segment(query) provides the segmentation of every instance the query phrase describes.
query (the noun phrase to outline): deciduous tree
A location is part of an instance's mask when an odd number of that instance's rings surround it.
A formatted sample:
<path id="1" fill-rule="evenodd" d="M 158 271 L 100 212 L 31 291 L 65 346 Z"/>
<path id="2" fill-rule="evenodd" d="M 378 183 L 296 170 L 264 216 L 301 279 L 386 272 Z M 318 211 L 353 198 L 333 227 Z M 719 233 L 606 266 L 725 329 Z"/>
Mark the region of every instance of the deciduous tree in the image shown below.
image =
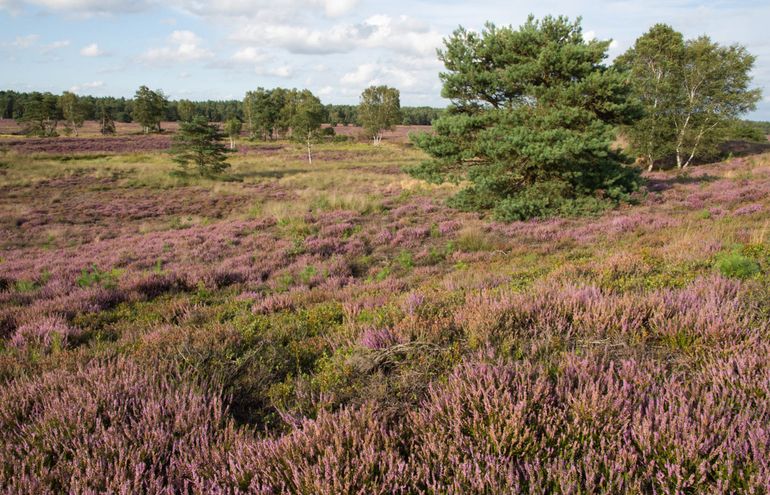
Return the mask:
<path id="1" fill-rule="evenodd" d="M 282 114 L 282 120 L 289 125 L 292 140 L 306 144 L 308 162 L 312 164 L 312 144 L 318 137 L 323 119 L 324 113 L 324 108 L 319 99 L 308 90 L 291 90 L 287 95 Z"/>
<path id="2" fill-rule="evenodd" d="M 700 155 L 709 153 L 730 124 L 740 115 L 753 109 L 761 96 L 760 90 L 750 88 L 752 68 L 756 59 L 740 45 L 722 46 L 705 36 L 685 41 L 680 33 L 665 25 L 656 25 L 636 41 L 635 45 L 617 61 L 618 66 L 627 70 L 635 93 L 643 103 L 644 117 L 629 128 L 628 134 L 635 149 L 646 156 L 650 170 L 657 159 L 673 154 L 678 168 L 686 168 Z"/>
<path id="3" fill-rule="evenodd" d="M 79 128 L 83 126 L 86 116 L 87 110 L 84 104 L 77 95 L 71 92 L 67 91 L 60 96 L 58 102 L 64 122 L 65 128 L 68 134 L 72 132 L 77 136 Z"/>
<path id="4" fill-rule="evenodd" d="M 400 104 L 400 93 L 397 89 L 382 85 L 384 86 L 372 86 L 365 89 L 361 95 L 358 110 L 358 117 L 362 126 L 372 138 L 374 145 L 380 145 L 383 131 L 391 129 L 401 121 Z"/>
<path id="5" fill-rule="evenodd" d="M 44 137 L 54 137 L 58 135 L 56 131 L 58 124 L 61 119 L 61 111 L 58 104 L 58 97 L 49 93 L 44 94 L 36 93 L 25 104 L 22 115 L 17 120 L 24 130 L 25 133 Z"/>
<path id="6" fill-rule="evenodd" d="M 633 125 L 626 128 L 626 133 L 634 150 L 643 157 L 649 171 L 653 169 L 657 161 L 673 153 L 673 116 L 671 109 L 677 106 L 677 75 L 684 63 L 685 49 L 683 35 L 664 24 L 657 24 L 650 29 L 647 34 L 639 38 L 631 49 L 615 61 L 616 66 L 628 71 L 630 83 L 643 108 L 643 114 Z"/>
<path id="7" fill-rule="evenodd" d="M 141 124 L 145 133 L 153 132 L 161 132 L 161 122 L 164 116 L 167 103 L 167 99 L 161 90 L 154 91 L 145 86 L 141 86 L 134 95 L 132 118 Z"/>
<path id="8" fill-rule="evenodd" d="M 239 137 L 242 129 L 242 122 L 238 119 L 233 117 L 229 119 L 225 122 L 225 132 L 228 136 L 230 141 L 230 149 L 236 148 L 234 142 L 235 138 Z"/>
<path id="9" fill-rule="evenodd" d="M 194 103 L 188 100 L 184 99 L 177 102 L 177 111 L 180 121 L 191 121 L 196 113 L 196 107 Z"/>
<path id="10" fill-rule="evenodd" d="M 100 132 L 104 135 L 108 135 L 115 134 L 116 130 L 115 122 L 110 107 L 104 103 L 100 103 L 98 110 L 98 117 L 100 124 Z"/>

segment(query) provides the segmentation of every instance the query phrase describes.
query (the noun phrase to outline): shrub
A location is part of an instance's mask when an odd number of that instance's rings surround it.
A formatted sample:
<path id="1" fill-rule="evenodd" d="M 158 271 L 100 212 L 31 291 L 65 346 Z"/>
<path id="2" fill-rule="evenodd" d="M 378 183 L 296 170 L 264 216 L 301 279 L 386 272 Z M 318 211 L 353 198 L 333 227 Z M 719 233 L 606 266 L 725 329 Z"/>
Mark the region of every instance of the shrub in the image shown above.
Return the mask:
<path id="1" fill-rule="evenodd" d="M 731 278 L 746 279 L 751 277 L 760 272 L 760 267 L 758 263 L 752 259 L 743 255 L 737 251 L 720 255 L 715 262 L 715 267 L 723 276 Z"/>

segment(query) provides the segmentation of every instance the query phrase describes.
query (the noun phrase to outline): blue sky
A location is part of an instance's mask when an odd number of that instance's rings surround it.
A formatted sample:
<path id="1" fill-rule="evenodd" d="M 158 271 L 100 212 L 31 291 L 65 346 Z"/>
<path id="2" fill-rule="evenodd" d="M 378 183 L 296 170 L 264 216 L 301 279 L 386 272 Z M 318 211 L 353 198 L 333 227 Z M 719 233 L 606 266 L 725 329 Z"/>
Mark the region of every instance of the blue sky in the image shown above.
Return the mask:
<path id="1" fill-rule="evenodd" d="M 140 84 L 162 89 L 172 98 L 207 99 L 240 99 L 249 88 L 278 86 L 309 88 L 328 103 L 356 103 L 363 88 L 375 82 L 400 88 L 403 104 L 444 106 L 437 75 L 441 68 L 434 51 L 458 25 L 479 30 L 487 19 L 498 24 L 522 24 L 528 14 L 582 16 L 586 35 L 613 40 L 610 57 L 620 54 L 655 22 L 667 22 L 691 38 L 705 33 L 721 43 L 741 43 L 758 58 L 754 73 L 754 84 L 766 94 L 751 118 L 770 120 L 770 40 L 766 25 L 770 15 L 770 2 L 761 1 L 576 1 L 546 0 L 535 2 L 492 0 L 469 1 L 393 0 L 388 2 L 363 0 L 221 0 L 213 2 L 189 0 L 0 0 L 0 88 L 60 92 L 71 89 L 82 94 L 131 96 Z"/>

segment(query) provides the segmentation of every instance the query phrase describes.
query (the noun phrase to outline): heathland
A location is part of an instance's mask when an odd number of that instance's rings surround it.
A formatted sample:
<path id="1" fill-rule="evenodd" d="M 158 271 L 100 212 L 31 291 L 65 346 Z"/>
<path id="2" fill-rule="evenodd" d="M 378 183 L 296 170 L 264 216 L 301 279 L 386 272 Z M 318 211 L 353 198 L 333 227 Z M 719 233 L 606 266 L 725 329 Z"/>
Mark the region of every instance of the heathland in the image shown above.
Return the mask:
<path id="1" fill-rule="evenodd" d="M 499 223 L 483 213 L 458 212 L 445 204 L 461 185 L 429 185 L 404 173 L 427 156 L 406 141 L 407 127 L 385 134 L 381 147 L 354 140 L 316 144 L 312 166 L 298 143 L 237 140 L 229 171 L 215 180 L 170 175 L 175 166 L 167 154 L 173 124 L 161 135 L 142 135 L 136 126 L 118 124 L 117 136 L 98 137 L 98 125 L 87 124 L 78 138 L 35 139 L 9 135 L 17 124 L 4 120 L 0 149 L 0 486 L 9 493 L 717 493 L 766 493 L 770 483 L 770 158 L 765 144 L 740 149 L 716 162 L 679 170 L 647 172 L 630 201 L 596 215 Z M 356 128 L 338 127 L 338 134 L 356 134 Z"/>

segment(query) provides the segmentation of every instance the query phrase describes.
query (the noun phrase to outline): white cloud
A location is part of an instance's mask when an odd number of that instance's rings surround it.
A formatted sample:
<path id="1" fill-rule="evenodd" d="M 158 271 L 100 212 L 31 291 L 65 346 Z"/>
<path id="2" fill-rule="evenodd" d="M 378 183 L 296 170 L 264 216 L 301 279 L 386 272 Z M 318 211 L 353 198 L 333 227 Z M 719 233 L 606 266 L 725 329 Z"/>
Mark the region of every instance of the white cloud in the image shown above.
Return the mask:
<path id="1" fill-rule="evenodd" d="M 231 60 L 235 62 L 244 63 L 258 63 L 263 62 L 268 59 L 268 55 L 264 52 L 254 47 L 246 47 L 240 50 L 239 50 L 231 56 Z"/>
<path id="2" fill-rule="evenodd" d="M 351 10 L 357 5 L 358 1 L 356 0 L 321 0 L 320 2 L 323 6 L 325 10 L 327 16 L 334 17 L 339 16 L 345 14 Z"/>
<path id="3" fill-rule="evenodd" d="M 399 88 L 408 89 L 415 88 L 421 80 L 417 73 L 397 66 L 372 63 L 365 63 L 357 67 L 354 71 L 344 74 L 340 81 L 342 85 L 362 88 L 373 85 L 388 84 Z"/>
<path id="4" fill-rule="evenodd" d="M 103 81 L 92 81 L 94 82 L 89 82 L 78 85 L 72 86 L 70 89 L 71 92 L 76 93 L 80 93 L 86 90 L 94 90 L 103 88 L 105 85 Z"/>
<path id="5" fill-rule="evenodd" d="M 360 48 L 381 48 L 425 56 L 433 56 L 442 41 L 442 35 L 425 24 L 406 16 L 392 17 L 384 15 L 376 15 L 368 18 L 359 24 L 336 24 L 325 30 L 313 29 L 293 24 L 269 24 L 261 22 L 247 22 L 231 35 L 232 40 L 248 43 L 266 43 L 283 48 L 292 53 L 305 54 L 320 54 L 347 53 Z"/>
<path id="6" fill-rule="evenodd" d="M 80 55 L 87 57 L 97 57 L 105 55 L 105 52 L 101 49 L 99 47 L 97 43 L 92 43 L 83 47 L 80 51 Z"/>
<path id="7" fill-rule="evenodd" d="M 327 17 L 337 17 L 348 13 L 357 6 L 359 0 L 284 0 L 280 2 L 269 0 L 221 0 L 214 2 L 202 2 L 198 0 L 172 0 L 172 4 L 185 12 L 202 17 L 238 18 L 242 17 L 266 19 L 282 19 L 287 20 L 296 19 L 299 15 L 312 11 L 322 10 Z"/>
<path id="8" fill-rule="evenodd" d="M 265 76 L 281 78 L 288 78 L 292 76 L 294 72 L 292 67 L 287 65 L 275 67 L 259 67 L 254 70 L 257 75 Z"/>
<path id="9" fill-rule="evenodd" d="M 168 38 L 168 44 L 163 47 L 149 49 L 139 57 L 140 61 L 150 64 L 159 64 L 195 61 L 212 58 L 213 54 L 211 51 L 201 46 L 202 40 L 194 32 L 183 30 L 178 30 L 173 32 Z"/>
<path id="10" fill-rule="evenodd" d="M 19 10 L 18 2 L 14 0 L 0 0 L 0 11 L 5 10 L 9 12 L 13 15 L 18 14 Z"/>

